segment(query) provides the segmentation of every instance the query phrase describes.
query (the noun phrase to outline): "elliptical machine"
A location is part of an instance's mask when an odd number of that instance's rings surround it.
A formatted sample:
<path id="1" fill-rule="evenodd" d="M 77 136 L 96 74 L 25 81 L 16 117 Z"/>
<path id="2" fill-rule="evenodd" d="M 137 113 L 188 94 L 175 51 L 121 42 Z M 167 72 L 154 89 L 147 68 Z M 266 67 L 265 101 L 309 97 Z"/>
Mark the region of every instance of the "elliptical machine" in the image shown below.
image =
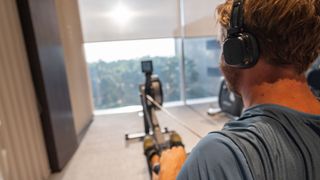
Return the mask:
<path id="1" fill-rule="evenodd" d="M 313 64 L 307 73 L 307 81 L 312 91 L 316 97 L 320 100 L 320 57 L 318 57 L 318 58 Z"/>
<path id="2" fill-rule="evenodd" d="M 218 112 L 216 109 L 210 108 L 207 110 L 208 115 L 213 116 L 223 113 L 229 115 L 230 115 L 233 117 L 238 117 L 241 115 L 243 108 L 243 103 L 241 97 L 230 91 L 227 86 L 226 82 L 224 78 L 221 79 L 219 94 L 218 97 L 218 102 L 219 108 Z"/>

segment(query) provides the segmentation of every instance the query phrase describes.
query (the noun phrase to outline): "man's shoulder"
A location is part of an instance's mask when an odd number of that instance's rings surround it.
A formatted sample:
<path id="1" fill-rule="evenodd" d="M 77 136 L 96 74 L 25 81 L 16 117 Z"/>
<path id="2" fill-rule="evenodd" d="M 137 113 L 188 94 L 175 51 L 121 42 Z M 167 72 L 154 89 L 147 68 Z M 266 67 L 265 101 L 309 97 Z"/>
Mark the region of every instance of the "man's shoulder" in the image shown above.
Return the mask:
<path id="1" fill-rule="evenodd" d="M 318 161 L 320 157 L 317 152 L 320 147 L 320 141 L 319 137 L 320 131 L 320 116 L 305 114 L 288 108 L 275 105 L 260 105 L 245 111 L 243 115 L 237 120 L 227 123 L 224 127 L 221 133 L 231 139 L 241 150 L 246 159 L 250 169 L 255 179 L 282 179 L 283 175 L 290 178 L 286 179 L 304 179 L 303 176 L 306 167 L 303 164 L 304 158 L 308 157 L 308 163 L 313 164 L 309 167 L 314 167 L 319 166 Z M 281 172 L 277 171 L 282 168 Z"/>
<path id="2" fill-rule="evenodd" d="M 212 132 L 200 140 L 200 141 L 197 145 L 193 150 L 193 152 L 196 152 L 202 154 L 211 153 L 212 151 L 216 151 L 223 152 L 225 151 L 220 151 L 226 148 L 229 148 L 233 146 L 236 146 L 229 137 L 226 136 L 222 134 L 222 131 L 215 131 L 217 132 Z"/>
<path id="3" fill-rule="evenodd" d="M 250 179 L 251 175 L 248 166 L 244 157 L 239 148 L 227 137 L 218 133 L 211 133 L 202 139 L 192 151 L 182 169 L 179 175 L 178 179 L 228 179 L 236 177 L 240 179 L 244 177 Z"/>
<path id="4" fill-rule="evenodd" d="M 284 135 L 295 134 L 303 134 L 303 136 L 310 135 L 315 131 L 320 132 L 320 116 L 307 114 L 300 112 L 294 110 L 289 108 L 277 105 L 267 104 L 258 105 L 248 109 L 236 120 L 231 121 L 226 123 L 222 131 L 225 135 L 232 139 L 236 138 L 240 136 L 249 136 L 267 140 L 273 140 L 273 138 L 277 139 Z"/>
<path id="5" fill-rule="evenodd" d="M 243 114 L 236 120 L 231 121 L 225 124 L 223 131 L 233 134 L 238 134 L 238 132 L 242 132 L 239 134 L 246 134 L 246 132 L 263 133 L 264 130 L 274 130 L 282 126 L 287 128 L 289 124 L 293 124 L 304 123 L 300 120 L 307 117 L 302 115 L 298 112 L 296 112 L 288 108 L 282 107 L 277 105 L 267 104 L 259 105 L 250 108 L 243 112 Z"/>

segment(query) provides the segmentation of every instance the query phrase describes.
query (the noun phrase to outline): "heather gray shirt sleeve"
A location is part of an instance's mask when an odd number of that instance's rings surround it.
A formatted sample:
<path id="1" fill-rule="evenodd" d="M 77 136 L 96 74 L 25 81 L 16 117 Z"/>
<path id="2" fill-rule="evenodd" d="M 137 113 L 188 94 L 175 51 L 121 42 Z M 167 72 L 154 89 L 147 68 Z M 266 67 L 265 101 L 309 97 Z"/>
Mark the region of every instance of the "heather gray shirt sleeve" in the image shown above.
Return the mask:
<path id="1" fill-rule="evenodd" d="M 201 140 L 197 145 L 192 151 L 182 168 L 177 178 L 179 180 L 252 180 L 252 176 L 249 169 L 248 165 L 242 153 L 238 147 L 228 138 L 220 134 L 216 133 L 211 133 Z"/>

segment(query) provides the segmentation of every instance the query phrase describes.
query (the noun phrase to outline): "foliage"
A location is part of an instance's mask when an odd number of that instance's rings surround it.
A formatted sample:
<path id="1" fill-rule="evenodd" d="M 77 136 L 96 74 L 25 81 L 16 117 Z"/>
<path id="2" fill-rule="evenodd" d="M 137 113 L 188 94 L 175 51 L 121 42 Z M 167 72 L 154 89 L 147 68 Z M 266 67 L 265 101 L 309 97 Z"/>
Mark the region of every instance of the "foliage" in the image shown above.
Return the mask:
<path id="1" fill-rule="evenodd" d="M 144 76 L 141 72 L 141 60 L 152 59 L 154 70 L 154 74 L 158 75 L 162 83 L 165 101 L 176 101 L 180 100 L 180 74 L 179 59 L 176 57 L 142 57 L 144 58 L 137 59 L 123 60 L 108 62 L 101 60 L 93 63 L 89 63 L 89 69 L 93 91 L 94 103 L 96 109 L 101 109 L 140 104 L 138 85 L 144 83 Z M 195 68 L 195 62 L 189 59 L 186 64 L 187 76 L 188 82 L 197 82 L 199 75 Z M 198 85 L 194 84 L 188 91 L 197 93 L 193 95 L 196 96 L 199 91 L 196 91 Z"/>

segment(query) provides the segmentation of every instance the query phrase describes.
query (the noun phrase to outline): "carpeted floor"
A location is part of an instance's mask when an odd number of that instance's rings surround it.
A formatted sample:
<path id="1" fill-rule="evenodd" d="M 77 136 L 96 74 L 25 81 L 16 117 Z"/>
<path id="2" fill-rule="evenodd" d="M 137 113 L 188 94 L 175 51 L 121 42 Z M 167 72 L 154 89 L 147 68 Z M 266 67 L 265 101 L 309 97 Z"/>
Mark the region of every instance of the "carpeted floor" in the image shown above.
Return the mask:
<path id="1" fill-rule="evenodd" d="M 144 130 L 142 117 L 139 117 L 137 112 L 131 113 L 107 115 L 98 115 L 94 120 L 83 139 L 77 151 L 65 169 L 60 173 L 53 174 L 48 180 L 138 180 L 150 180 L 147 168 L 146 160 L 143 154 L 142 142 L 137 141 L 125 142 L 125 134 L 128 133 L 140 132 Z M 198 136 L 204 137 L 208 132 L 221 129 L 224 123 L 228 121 L 228 117 L 220 114 L 213 117 L 208 116 L 206 112 L 210 105 L 208 104 L 200 104 L 202 105 L 182 106 L 168 108 L 168 111 L 178 119 L 178 121 L 174 120 L 162 112 L 157 112 L 157 116 L 159 120 L 161 127 L 168 127 L 169 130 L 175 130 L 182 136 L 187 152 L 190 152 L 200 139 Z"/>

